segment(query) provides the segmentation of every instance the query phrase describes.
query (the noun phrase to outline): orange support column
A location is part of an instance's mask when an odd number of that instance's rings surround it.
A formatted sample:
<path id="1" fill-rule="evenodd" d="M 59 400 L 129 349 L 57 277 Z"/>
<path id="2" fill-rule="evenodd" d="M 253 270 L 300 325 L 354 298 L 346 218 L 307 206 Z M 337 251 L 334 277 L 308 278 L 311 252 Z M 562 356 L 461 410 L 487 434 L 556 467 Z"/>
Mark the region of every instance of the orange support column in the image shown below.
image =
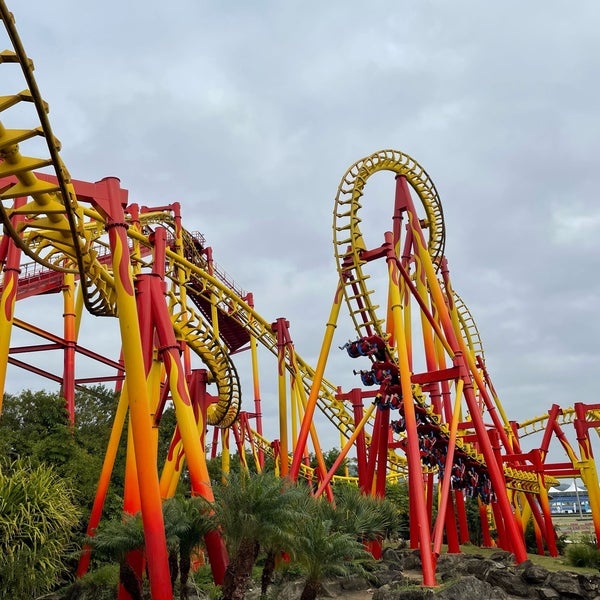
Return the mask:
<path id="1" fill-rule="evenodd" d="M 388 251 L 386 259 L 388 261 L 390 304 L 393 320 L 404 411 L 406 424 L 407 444 L 407 455 L 409 479 L 409 493 L 414 506 L 420 544 L 423 576 L 423 585 L 428 586 L 436 586 L 434 559 L 431 546 L 430 526 L 422 484 L 422 471 L 420 459 L 420 452 L 411 381 L 411 375 L 404 331 L 402 305 L 399 290 L 399 273 L 396 263 L 392 234 L 386 231 L 385 238 Z M 414 518 L 411 514 L 411 524 Z"/>
<path id="2" fill-rule="evenodd" d="M 201 410 L 196 416 L 193 409 L 184 369 L 179 353 L 180 347 L 175 337 L 164 296 L 163 283 L 159 273 L 151 275 L 141 275 L 139 279 L 143 289 L 148 291 L 151 299 L 151 310 L 159 345 L 159 354 L 164 363 L 177 419 L 177 424 L 189 471 L 193 492 L 202 496 L 211 502 L 215 502 L 211 486 L 203 447 L 198 436 L 198 427 L 204 429 L 205 421 Z M 206 542 L 215 583 L 220 584 L 223 580 L 228 560 L 223 542 L 217 531 L 207 533 Z M 163 242 L 164 230 L 155 231 L 157 249 Z M 158 248 L 155 254 L 160 255 Z"/>
<path id="3" fill-rule="evenodd" d="M 342 299 L 342 284 L 340 281 L 335 293 L 332 307 L 326 327 L 326 331 L 320 352 L 304 416 L 302 422 L 290 470 L 290 478 L 296 480 L 298 476 L 311 425 L 314 415 L 325 368 L 338 318 Z"/>
<path id="4" fill-rule="evenodd" d="M 106 178 L 96 184 L 97 196 L 93 203 L 106 219 L 112 256 L 117 308 L 129 397 L 130 417 L 138 476 L 151 591 L 154 598 L 172 600 L 172 595 L 158 475 L 152 441 L 152 425 L 146 383 L 146 378 L 131 267 L 129 259 L 124 209 L 127 200 L 122 195 L 118 178 Z"/>
<path id="5" fill-rule="evenodd" d="M 110 481 L 111 476 L 115 461 L 127 411 L 127 398 L 124 389 L 120 396 L 102 468 L 86 533 L 89 536 L 93 536 L 100 520 Z M 83 576 L 87 571 L 91 556 L 91 551 L 90 547 L 86 545 L 83 549 L 78 565 L 77 572 L 77 577 Z"/>
<path id="6" fill-rule="evenodd" d="M 478 402 L 473 389 L 472 381 L 475 380 L 482 395 L 484 386 L 479 376 L 473 360 L 469 353 L 463 353 L 464 342 L 454 331 L 448 310 L 432 263 L 422 236 L 415 235 L 415 242 L 417 246 L 417 252 L 424 265 L 431 294 L 439 315 L 440 322 L 455 355 L 455 365 L 461 369 L 461 375 L 465 382 L 464 393 L 465 401 L 469 410 L 482 454 L 488 467 L 491 482 L 497 497 L 500 514 L 504 519 L 508 534 L 512 542 L 512 550 L 518 563 L 528 559 L 522 533 L 517 527 L 506 491 L 506 482 L 501 467 L 496 460 L 488 432 L 484 423 Z M 499 421 L 494 432 L 505 440 L 505 447 L 510 448 L 506 434 Z M 419 225 L 414 216 L 414 209 L 409 213 L 411 227 L 416 231 Z M 495 409 L 492 405 L 485 403 L 494 421 L 498 421 Z"/>

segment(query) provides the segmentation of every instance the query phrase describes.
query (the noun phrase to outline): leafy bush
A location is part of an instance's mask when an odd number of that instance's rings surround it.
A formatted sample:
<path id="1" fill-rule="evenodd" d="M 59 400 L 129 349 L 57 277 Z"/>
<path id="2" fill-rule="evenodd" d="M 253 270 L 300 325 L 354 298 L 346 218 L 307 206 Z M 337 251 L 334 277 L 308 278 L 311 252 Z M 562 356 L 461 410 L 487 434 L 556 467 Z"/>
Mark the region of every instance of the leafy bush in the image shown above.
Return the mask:
<path id="1" fill-rule="evenodd" d="M 119 575 L 117 565 L 106 565 L 94 571 L 88 573 L 69 587 L 61 597 L 65 600 L 116 600 L 117 594 Z"/>
<path id="2" fill-rule="evenodd" d="M 73 501 L 73 491 L 65 480 L 61 478 L 51 466 L 32 467 L 30 460 L 18 460 L 8 464 L 0 465 L 0 598 L 27 598 L 47 592 L 54 588 L 65 574 L 67 554 L 72 544 L 72 532 L 79 522 L 80 511 Z"/>
<path id="3" fill-rule="evenodd" d="M 566 553 L 566 559 L 569 564 L 576 567 L 587 567 L 600 568 L 600 551 L 596 548 L 589 544 L 583 543 L 576 543 L 568 546 Z"/>

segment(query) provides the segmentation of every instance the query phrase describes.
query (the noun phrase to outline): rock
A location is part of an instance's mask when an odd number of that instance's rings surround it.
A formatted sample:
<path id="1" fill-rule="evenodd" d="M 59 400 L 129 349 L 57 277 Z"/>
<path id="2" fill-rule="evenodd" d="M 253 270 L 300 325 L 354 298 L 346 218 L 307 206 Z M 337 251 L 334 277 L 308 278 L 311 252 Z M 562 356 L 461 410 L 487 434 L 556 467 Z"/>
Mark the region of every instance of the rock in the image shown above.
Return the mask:
<path id="1" fill-rule="evenodd" d="M 523 564 L 518 567 L 522 569 L 522 577 L 525 582 L 529 584 L 539 585 L 545 582 L 549 574 L 549 571 L 543 567 L 535 564 L 528 560 L 526 563 L 530 563 L 523 568 Z"/>
<path id="2" fill-rule="evenodd" d="M 374 592 L 372 596 L 372 600 L 434 600 L 434 592 L 430 589 L 426 588 L 416 589 L 410 589 L 399 587 L 395 584 L 386 584 Z"/>
<path id="3" fill-rule="evenodd" d="M 514 566 L 514 557 L 510 552 L 498 551 L 491 555 L 495 560 L 478 555 L 464 554 L 442 554 L 436 563 L 436 579 L 441 585 L 436 588 L 426 588 L 422 586 L 421 559 L 419 550 L 386 549 L 382 558 L 366 577 L 356 576 L 328 580 L 319 599 L 332 598 L 343 600 L 349 597 L 377 600 L 505 600 L 521 598 L 534 598 L 540 600 L 600 600 L 600 575 L 578 573 L 566 571 L 552 572 L 528 560 Z M 303 586 L 301 580 L 272 587 L 270 597 L 280 600 L 296 600 L 300 597 Z M 259 600 L 256 588 L 246 596 L 247 600 Z"/>
<path id="4" fill-rule="evenodd" d="M 277 591 L 277 596 L 276 596 L 278 600 L 297 600 L 300 596 L 304 587 L 303 582 L 295 581 L 287 582 Z"/>
<path id="5" fill-rule="evenodd" d="M 419 550 L 410 550 L 404 552 L 400 559 L 400 565 L 402 570 L 421 570 L 422 566 L 421 558 Z"/>
<path id="6" fill-rule="evenodd" d="M 560 597 L 563 598 L 582 599 L 587 597 L 581 589 L 576 575 L 565 572 L 554 572 L 549 575 L 547 582 L 548 585 L 558 592 Z"/>
<path id="7" fill-rule="evenodd" d="M 400 565 L 401 559 L 401 552 L 391 547 L 388 547 L 383 549 L 382 555 L 382 559 L 385 563 L 390 564 L 395 564 Z"/>
<path id="8" fill-rule="evenodd" d="M 479 579 L 485 580 L 488 571 L 493 568 L 506 568 L 506 566 L 501 563 L 488 559 L 484 559 L 479 561 L 469 561 L 466 566 L 466 572 L 475 576 Z"/>
<path id="9" fill-rule="evenodd" d="M 481 580 L 472 575 L 468 575 L 459 579 L 448 587 L 435 595 L 435 600 L 471 600 L 475 599 L 486 600 L 505 600 L 509 597 L 503 590 L 495 588 L 489 583 Z"/>
<path id="10" fill-rule="evenodd" d="M 350 576 L 340 581 L 340 586 L 342 590 L 353 591 L 365 590 L 369 588 L 370 584 L 362 577 L 358 576 Z"/>
<path id="11" fill-rule="evenodd" d="M 443 580 L 461 573 L 467 572 L 467 555 L 455 554 L 443 554 L 438 558 L 436 572 Z"/>
<path id="12" fill-rule="evenodd" d="M 595 575 L 591 575 L 579 574 L 577 577 L 578 583 L 581 589 L 587 593 L 587 597 L 594 598 L 600 593 L 600 577 Z"/>
<path id="13" fill-rule="evenodd" d="M 485 580 L 493 586 L 500 588 L 510 595 L 526 598 L 530 595 L 530 589 L 526 582 L 514 571 L 502 564 L 502 568 L 497 568 L 491 567 L 487 572 Z"/>
<path id="14" fill-rule="evenodd" d="M 558 592 L 552 588 L 546 587 L 538 587 L 537 590 L 538 597 L 542 600 L 560 600 L 560 596 Z"/>
<path id="15" fill-rule="evenodd" d="M 508 565 L 515 565 L 515 556 L 510 552 L 502 550 L 498 550 L 490 555 L 488 559 Z"/>
<path id="16" fill-rule="evenodd" d="M 331 582 L 322 582 L 321 587 L 321 589 L 318 596 L 320 598 L 335 598 L 336 594 L 334 592 L 332 587 Z"/>
<path id="17" fill-rule="evenodd" d="M 373 582 L 376 587 L 380 587 L 384 585 L 403 578 L 402 572 L 386 569 L 382 569 L 374 573 L 374 578 Z"/>

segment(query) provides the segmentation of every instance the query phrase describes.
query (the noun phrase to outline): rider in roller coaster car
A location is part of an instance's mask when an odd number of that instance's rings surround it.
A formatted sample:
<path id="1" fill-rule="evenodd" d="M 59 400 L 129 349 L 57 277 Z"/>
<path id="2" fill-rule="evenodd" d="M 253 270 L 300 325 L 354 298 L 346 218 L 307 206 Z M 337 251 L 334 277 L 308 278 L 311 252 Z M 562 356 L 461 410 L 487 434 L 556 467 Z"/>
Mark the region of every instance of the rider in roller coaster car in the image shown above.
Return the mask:
<path id="1" fill-rule="evenodd" d="M 374 356 L 376 360 L 381 361 L 385 360 L 386 354 L 386 349 L 385 342 L 378 336 L 367 336 L 369 337 L 360 338 L 354 341 L 349 341 L 338 348 L 345 349 L 351 358 L 357 358 L 363 356 Z"/>
<path id="2" fill-rule="evenodd" d="M 367 386 L 378 385 L 386 386 L 393 385 L 399 385 L 398 367 L 392 363 L 386 362 L 375 362 L 371 370 L 352 370 L 355 375 L 360 374 L 363 385 Z"/>

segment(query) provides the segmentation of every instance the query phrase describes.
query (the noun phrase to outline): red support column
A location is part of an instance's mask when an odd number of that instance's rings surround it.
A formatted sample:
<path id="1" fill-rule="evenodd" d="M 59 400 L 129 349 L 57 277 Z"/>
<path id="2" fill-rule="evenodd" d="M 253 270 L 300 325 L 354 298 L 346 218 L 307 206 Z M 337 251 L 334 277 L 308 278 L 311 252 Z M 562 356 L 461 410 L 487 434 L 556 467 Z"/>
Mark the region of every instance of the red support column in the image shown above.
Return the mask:
<path id="1" fill-rule="evenodd" d="M 470 542 L 470 536 L 468 528 L 468 523 L 467 519 L 465 502 L 462 490 L 455 490 L 454 494 L 459 530 L 459 534 L 460 544 L 464 544 Z"/>
<path id="2" fill-rule="evenodd" d="M 536 546 L 538 555 L 543 556 L 545 555 L 542 534 L 539 525 L 534 518 L 533 525 L 534 523 L 534 529 L 536 540 Z"/>
<path id="3" fill-rule="evenodd" d="M 433 473 L 423 473 L 422 483 L 426 494 L 426 500 L 427 512 L 430 522 L 432 522 L 433 510 L 434 489 L 433 480 Z"/>
<path id="4" fill-rule="evenodd" d="M 423 572 L 423 582 L 425 586 L 436 586 L 434 558 L 431 547 L 431 539 L 430 524 L 425 500 L 422 487 L 422 468 L 420 458 L 419 441 L 411 381 L 411 373 L 403 321 L 402 304 L 399 288 L 399 273 L 396 256 L 394 250 L 393 237 L 390 232 L 386 232 L 385 239 L 386 261 L 388 265 L 390 303 L 393 319 L 396 348 L 398 355 L 398 363 L 406 427 L 407 445 L 407 453 L 410 493 L 414 498 L 415 515 L 417 519 Z"/>
<path id="5" fill-rule="evenodd" d="M 357 461 L 358 477 L 358 484 L 360 489 L 366 490 L 367 472 L 366 473 L 367 457 L 366 444 L 364 431 L 360 431 L 355 444 Z M 354 423 L 355 429 L 363 418 L 364 414 L 362 394 L 360 388 L 353 388 L 347 395 L 342 395 L 351 402 L 353 409 Z"/>
<path id="6" fill-rule="evenodd" d="M 280 463 L 280 474 L 283 478 L 288 475 L 288 436 L 286 378 L 286 347 L 291 341 L 289 334 L 289 322 L 282 318 L 278 318 L 277 321 L 272 324 L 272 328 L 277 337 L 278 361 L 278 386 L 279 408 L 279 431 Z"/>
<path id="7" fill-rule="evenodd" d="M 497 538 L 497 543 L 500 548 L 507 551 L 512 552 L 512 546 L 506 534 L 505 524 L 502 513 L 496 501 L 491 502 L 492 512 L 494 516 L 494 521 L 496 526 Z"/>
<path id="8" fill-rule="evenodd" d="M 370 494 L 375 480 L 375 472 L 377 464 L 378 451 L 380 443 L 380 438 L 382 434 L 382 429 L 380 425 L 381 419 L 382 419 L 380 410 L 376 410 L 370 445 L 368 451 L 366 470 L 365 486 L 362 491 L 366 494 Z M 387 430 L 384 435 L 387 437 Z"/>
<path id="9" fill-rule="evenodd" d="M 480 522 L 482 533 L 482 546 L 488 548 L 493 547 L 493 544 L 491 536 L 490 531 L 488 516 L 488 505 L 485 504 L 478 499 Z"/>
<path id="10" fill-rule="evenodd" d="M 452 495 L 449 495 L 446 507 L 446 517 L 445 522 L 448 551 L 450 553 L 461 553 L 460 549 L 458 533 L 454 508 L 452 500 Z"/>

